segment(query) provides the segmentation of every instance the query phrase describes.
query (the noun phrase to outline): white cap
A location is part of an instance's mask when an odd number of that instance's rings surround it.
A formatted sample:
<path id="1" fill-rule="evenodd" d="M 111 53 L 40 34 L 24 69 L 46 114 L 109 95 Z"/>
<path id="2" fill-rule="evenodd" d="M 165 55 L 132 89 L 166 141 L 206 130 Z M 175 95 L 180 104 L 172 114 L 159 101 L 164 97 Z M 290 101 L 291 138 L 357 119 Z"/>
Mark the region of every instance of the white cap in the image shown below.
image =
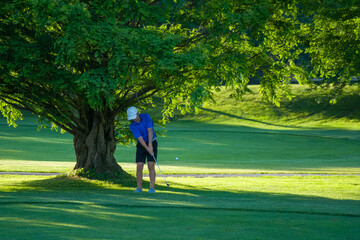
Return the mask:
<path id="1" fill-rule="evenodd" d="M 127 109 L 127 118 L 128 120 L 132 120 L 136 118 L 137 117 L 138 109 L 137 111 L 136 107 L 131 107 Z"/>

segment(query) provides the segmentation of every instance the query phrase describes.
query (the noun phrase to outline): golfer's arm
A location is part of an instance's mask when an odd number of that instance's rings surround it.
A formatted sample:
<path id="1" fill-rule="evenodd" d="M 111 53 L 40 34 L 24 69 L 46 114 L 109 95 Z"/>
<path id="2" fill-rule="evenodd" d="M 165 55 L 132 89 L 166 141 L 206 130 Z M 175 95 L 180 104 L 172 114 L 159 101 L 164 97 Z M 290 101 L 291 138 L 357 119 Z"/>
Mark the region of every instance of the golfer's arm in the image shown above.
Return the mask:
<path id="1" fill-rule="evenodd" d="M 143 138 L 144 137 L 140 137 L 137 139 L 142 146 L 150 153 L 148 154 L 151 154 L 151 150 L 147 145 Z"/>
<path id="2" fill-rule="evenodd" d="M 153 137 L 153 132 L 152 128 L 147 128 L 148 133 L 149 147 L 152 147 Z"/>

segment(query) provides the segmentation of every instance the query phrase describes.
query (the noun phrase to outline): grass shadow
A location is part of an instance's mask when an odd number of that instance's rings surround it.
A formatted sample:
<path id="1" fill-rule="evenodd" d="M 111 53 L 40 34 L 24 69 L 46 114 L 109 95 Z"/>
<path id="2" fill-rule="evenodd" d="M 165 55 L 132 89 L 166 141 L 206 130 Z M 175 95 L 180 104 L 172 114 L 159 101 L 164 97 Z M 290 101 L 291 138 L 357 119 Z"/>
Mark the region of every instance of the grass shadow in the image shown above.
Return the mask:
<path id="1" fill-rule="evenodd" d="M 13 203 L 52 203 L 77 202 L 89 204 L 109 205 L 118 206 L 149 207 L 153 206 L 167 208 L 221 209 L 228 210 L 250 211 L 254 206 L 256 211 L 268 211 L 293 212 L 306 214 L 337 215 L 360 217 L 360 209 L 359 200 L 341 200 L 315 196 L 284 193 L 247 191 L 241 190 L 233 191 L 215 190 L 210 187 L 193 185 L 179 182 L 178 181 L 173 185 L 168 186 L 156 184 L 157 194 L 150 194 L 145 192 L 141 193 L 132 193 L 136 186 L 136 179 L 132 177 L 124 179 L 109 179 L 105 181 L 93 180 L 76 177 L 68 177 L 64 175 L 44 179 L 25 181 L 16 184 L 18 188 L 8 192 L 2 190 L 2 198 L 0 198 L 0 204 Z M 7 201 L 3 196 L 10 196 L 13 195 L 15 201 Z M 145 180 L 143 186 L 145 191 L 149 186 L 149 182 Z M 22 199 L 21 196 L 28 196 Z M 319 207 L 324 204 L 327 206 Z M 317 208 L 313 205 L 319 205 Z"/>
<path id="2" fill-rule="evenodd" d="M 241 120 L 245 120 L 250 122 L 259 123 L 265 125 L 271 126 L 284 127 L 292 127 L 290 126 L 289 126 L 267 122 L 254 119 L 252 119 L 227 113 L 222 111 L 212 110 L 214 109 L 203 108 L 199 108 L 202 110 L 206 112 L 216 113 L 217 114 L 229 117 L 234 119 Z"/>
<path id="3" fill-rule="evenodd" d="M 306 117 L 317 114 L 321 114 L 325 119 L 335 119 L 346 118 L 350 120 L 360 120 L 360 94 L 350 94 L 342 96 L 339 98 L 336 104 L 331 104 L 330 100 L 334 97 L 328 94 L 318 95 L 309 95 L 303 96 L 299 95 L 295 97 L 292 101 L 287 101 L 282 104 L 282 108 L 283 108 L 287 111 L 295 113 L 300 114 Z"/>
<path id="4" fill-rule="evenodd" d="M 12 192 L 1 192 L 0 203 L 0 238 L 5 239 L 37 239 L 41 238 L 48 239 L 82 239 L 89 236 L 93 239 L 121 239 L 157 239 L 176 239 L 180 236 L 192 239 L 235 239 L 239 236 L 249 239 L 265 239 L 271 237 L 278 239 L 345 239 L 354 239 L 360 233 L 360 206 L 358 200 L 348 200 L 332 199 L 323 197 L 284 193 L 244 191 L 240 189 L 236 191 L 213 190 L 209 188 L 183 183 L 177 183 L 169 187 L 162 185 L 156 185 L 158 193 L 154 194 L 132 192 L 135 185 L 134 179 L 128 182 L 118 180 L 102 181 L 60 177 L 47 179 L 21 182 L 20 186 L 29 189 Z M 20 227 L 22 231 L 12 231 Z"/>

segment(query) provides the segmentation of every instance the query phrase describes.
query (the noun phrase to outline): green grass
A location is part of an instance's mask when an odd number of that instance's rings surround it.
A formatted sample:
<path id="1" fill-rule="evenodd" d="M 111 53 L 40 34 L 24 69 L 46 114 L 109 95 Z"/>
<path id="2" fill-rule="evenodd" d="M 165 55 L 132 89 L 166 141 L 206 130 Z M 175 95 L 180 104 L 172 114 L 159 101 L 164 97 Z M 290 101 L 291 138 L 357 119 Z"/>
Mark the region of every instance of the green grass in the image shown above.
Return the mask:
<path id="1" fill-rule="evenodd" d="M 225 124 L 246 126 L 264 129 L 282 129 L 321 128 L 330 128 L 355 129 L 359 130 L 360 126 L 360 90 L 359 86 L 350 86 L 345 88 L 343 96 L 339 97 L 336 104 L 330 104 L 329 102 L 332 98 L 329 90 L 318 89 L 317 91 L 311 91 L 306 86 L 292 85 L 293 93 L 293 98 L 290 102 L 287 98 L 282 99 L 279 107 L 261 100 L 261 96 L 259 93 L 259 86 L 254 85 L 249 88 L 255 93 L 245 95 L 240 101 L 229 97 L 232 92 L 223 88 L 221 92 L 214 92 L 214 97 L 216 104 L 210 102 L 204 103 L 204 109 L 197 115 L 187 118 L 197 121 Z"/>
<path id="2" fill-rule="evenodd" d="M 0 213 L 0 239 L 120 239 L 159 239 L 177 239 L 185 237 L 192 239 L 236 239 L 240 236 L 245 239 L 353 239 L 360 234 L 359 177 L 351 176 L 313 177 L 281 177 L 245 178 L 169 178 L 170 187 L 165 186 L 159 178 L 156 194 L 132 194 L 136 181 L 120 182 L 105 182 L 82 179 L 73 179 L 58 177 L 24 176 L 0 176 Z"/>
<path id="3" fill-rule="evenodd" d="M 158 137 L 160 153 L 158 159 L 165 174 L 196 173 L 274 173 L 278 172 L 299 173 L 360 173 L 360 143 L 357 139 L 359 131 L 351 130 L 285 130 L 260 129 L 241 126 L 219 125 L 181 121 L 168 125 L 167 138 Z M 62 135 L 58 133 L 45 130 L 38 132 L 29 126 L 20 126 L 16 129 L 3 126 L 0 132 L 0 140 L 5 143 L 0 146 L 0 171 L 58 172 L 63 173 L 70 171 L 75 164 L 72 140 L 69 134 Z M 120 165 L 127 171 L 134 175 L 134 163 L 135 147 L 118 146 L 116 158 Z M 180 160 L 175 160 L 177 156 Z"/>
<path id="4" fill-rule="evenodd" d="M 134 177 L 122 180 L 100 181 L 65 177 L 0 175 L 0 239 L 221 239 L 356 239 L 360 234 L 360 176 L 252 177 L 208 178 L 183 178 L 167 177 L 170 187 L 166 187 L 161 175 L 157 179 L 157 194 L 133 194 L 136 182 Z M 199 115 L 182 117 L 167 126 L 167 138 L 159 137 L 159 163 L 164 174 L 247 173 L 311 173 L 348 174 L 360 173 L 360 145 L 359 96 L 357 88 L 351 87 L 337 105 L 330 105 L 326 103 L 327 96 L 324 90 L 320 99 L 312 93 L 308 93 L 305 88 L 296 86 L 294 91 L 297 95 L 291 103 L 283 99 L 280 108 L 261 102 L 258 94 L 246 96 L 240 102 L 228 98 L 229 92 L 224 90 L 216 95 L 218 105 L 206 104 Z M 37 131 L 32 117 L 27 115 L 17 128 L 8 127 L 4 120 L 0 120 L 0 171 L 22 171 L 67 173 L 76 164 L 71 135 L 58 133 L 47 130 Z M 120 165 L 133 176 L 135 175 L 135 147 L 118 146 L 115 156 Z M 145 178 L 144 189 L 149 187 L 148 178 Z M 251 86 L 256 93 L 258 87 Z"/>

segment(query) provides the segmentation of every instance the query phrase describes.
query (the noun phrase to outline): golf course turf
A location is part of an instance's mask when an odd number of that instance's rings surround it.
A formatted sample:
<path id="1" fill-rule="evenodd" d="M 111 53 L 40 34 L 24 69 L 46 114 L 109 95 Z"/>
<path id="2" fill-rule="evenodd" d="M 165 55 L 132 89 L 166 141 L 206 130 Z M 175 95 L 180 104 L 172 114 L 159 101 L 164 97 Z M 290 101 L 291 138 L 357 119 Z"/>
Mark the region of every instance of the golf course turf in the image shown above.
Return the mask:
<path id="1" fill-rule="evenodd" d="M 1 223 L 0 227 L 2 239 L 23 239 L 28 237 L 32 239 L 120 239 L 138 239 L 143 238 L 152 240 L 155 234 L 157 239 L 178 239 L 184 236 L 191 239 L 237 239 L 240 235 L 246 239 L 355 239 L 359 234 L 360 214 L 359 199 L 359 177 L 343 176 L 313 177 L 214 178 L 169 178 L 170 188 L 159 180 L 156 194 L 132 194 L 133 186 L 131 182 L 107 182 L 83 179 L 71 179 L 63 177 L 29 176 L 5 176 L 0 176 L 2 188 L 0 210 L 2 214 L 0 218 Z"/>
<path id="2" fill-rule="evenodd" d="M 65 175 L 74 167 L 74 153 L 71 136 L 46 130 L 37 132 L 33 119 L 27 118 L 16 128 L 8 127 L 3 119 L 0 125 L 0 171 L 41 172 L 63 173 L 64 175 L 52 176 L 0 175 L 0 239 L 352 239 L 360 239 L 360 176 L 356 175 L 360 173 L 360 124 L 357 118 L 333 118 L 327 122 L 312 114 L 301 122 L 298 117 L 295 123 L 275 115 L 255 119 L 256 113 L 228 111 L 231 107 L 225 104 L 223 108 L 206 106 L 214 112 L 204 111 L 197 115 L 201 121 L 195 121 L 193 117 L 178 119 L 166 127 L 168 137 L 159 137 L 159 154 L 158 159 L 162 172 L 167 175 L 176 174 L 325 174 L 325 176 L 281 176 L 205 178 L 167 176 L 170 187 L 166 186 L 158 171 L 156 183 L 157 194 L 132 193 L 136 186 L 134 157 L 135 147 L 118 146 L 115 156 L 119 164 L 132 176 L 126 179 L 92 180 Z M 148 178 L 144 178 L 144 190 L 149 188 Z M 211 115 L 220 110 L 223 114 Z"/>

